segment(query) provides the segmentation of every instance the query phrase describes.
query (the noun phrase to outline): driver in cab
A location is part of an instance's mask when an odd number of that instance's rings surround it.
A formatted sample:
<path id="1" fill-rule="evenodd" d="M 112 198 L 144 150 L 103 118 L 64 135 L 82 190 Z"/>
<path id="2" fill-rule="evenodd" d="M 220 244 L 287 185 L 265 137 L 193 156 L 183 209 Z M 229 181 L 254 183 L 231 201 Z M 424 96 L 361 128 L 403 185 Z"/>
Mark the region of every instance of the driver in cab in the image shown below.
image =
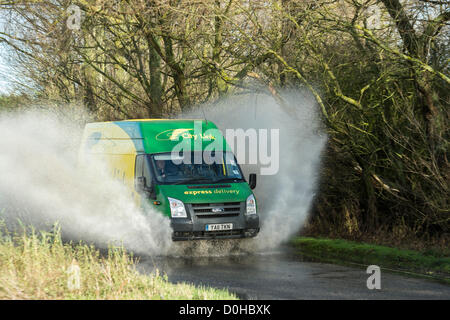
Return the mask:
<path id="1" fill-rule="evenodd" d="M 156 171 L 158 178 L 163 180 L 167 178 L 169 176 L 177 176 L 179 175 L 179 171 L 176 165 L 169 163 L 172 161 L 160 160 L 156 160 Z"/>
<path id="2" fill-rule="evenodd" d="M 167 173 L 166 168 L 166 161 L 162 160 L 156 160 L 156 164 L 157 174 L 159 178 L 165 178 Z"/>

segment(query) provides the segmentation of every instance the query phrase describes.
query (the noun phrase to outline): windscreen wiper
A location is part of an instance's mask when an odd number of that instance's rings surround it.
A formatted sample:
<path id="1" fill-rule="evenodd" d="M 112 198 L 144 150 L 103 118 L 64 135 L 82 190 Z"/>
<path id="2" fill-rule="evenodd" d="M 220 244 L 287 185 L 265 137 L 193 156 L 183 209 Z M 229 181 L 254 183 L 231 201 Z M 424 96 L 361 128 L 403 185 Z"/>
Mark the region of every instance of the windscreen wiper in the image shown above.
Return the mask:
<path id="1" fill-rule="evenodd" d="M 235 180 L 242 181 L 244 180 L 241 178 L 236 178 L 226 177 L 228 178 L 223 178 L 216 180 L 212 181 L 215 183 L 226 182 L 238 182 Z"/>
<path id="2" fill-rule="evenodd" d="M 184 180 L 173 183 L 174 185 L 187 184 L 196 183 L 207 182 L 211 183 L 214 182 L 210 179 L 208 178 L 204 178 L 200 177 L 202 178 L 194 178 L 186 180 Z"/>

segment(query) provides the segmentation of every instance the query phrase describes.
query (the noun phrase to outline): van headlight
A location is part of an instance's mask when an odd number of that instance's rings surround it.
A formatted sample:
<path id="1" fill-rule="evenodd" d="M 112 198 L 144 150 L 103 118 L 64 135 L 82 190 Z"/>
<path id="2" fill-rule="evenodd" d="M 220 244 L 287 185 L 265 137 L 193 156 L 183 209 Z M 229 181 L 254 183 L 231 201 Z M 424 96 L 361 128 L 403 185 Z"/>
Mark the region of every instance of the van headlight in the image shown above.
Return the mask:
<path id="1" fill-rule="evenodd" d="M 187 214 L 185 208 L 185 207 L 182 201 L 172 198 L 168 197 L 169 202 L 170 206 L 171 216 L 173 218 L 187 218 Z"/>
<path id="2" fill-rule="evenodd" d="M 249 215 L 256 214 L 257 212 L 256 205 L 256 201 L 254 195 L 251 195 L 247 198 L 246 203 L 246 214 Z"/>

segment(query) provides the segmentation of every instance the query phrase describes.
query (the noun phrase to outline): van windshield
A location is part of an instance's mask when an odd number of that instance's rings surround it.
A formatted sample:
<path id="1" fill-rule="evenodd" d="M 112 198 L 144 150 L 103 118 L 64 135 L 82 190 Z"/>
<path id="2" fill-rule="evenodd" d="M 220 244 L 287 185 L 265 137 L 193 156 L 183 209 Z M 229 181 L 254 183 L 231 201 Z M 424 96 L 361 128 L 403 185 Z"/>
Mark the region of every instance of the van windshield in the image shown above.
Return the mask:
<path id="1" fill-rule="evenodd" d="M 155 176 L 157 182 L 165 184 L 189 184 L 208 183 L 231 182 L 239 182 L 243 181 L 241 170 L 236 161 L 234 155 L 230 152 L 186 152 L 182 153 L 163 153 L 151 155 L 151 162 Z"/>

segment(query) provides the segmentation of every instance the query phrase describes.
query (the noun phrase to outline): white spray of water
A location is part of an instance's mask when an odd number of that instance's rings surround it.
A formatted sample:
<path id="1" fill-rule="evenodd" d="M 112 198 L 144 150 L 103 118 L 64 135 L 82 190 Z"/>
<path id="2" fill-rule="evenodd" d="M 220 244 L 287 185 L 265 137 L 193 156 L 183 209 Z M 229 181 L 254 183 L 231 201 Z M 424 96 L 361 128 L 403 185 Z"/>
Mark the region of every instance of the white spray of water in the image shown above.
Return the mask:
<path id="1" fill-rule="evenodd" d="M 119 182 L 112 179 L 103 164 L 97 163 L 85 168 L 78 168 L 77 163 L 78 147 L 82 129 L 67 117 L 63 119 L 42 112 L 30 112 L 20 115 L 4 115 L 0 117 L 0 213 L 7 222 L 21 220 L 21 224 L 32 225 L 38 229 L 47 229 L 56 222 L 60 225 L 64 236 L 74 240 L 83 240 L 104 247 L 110 244 L 123 245 L 134 252 L 149 254 L 164 254 L 169 248 L 171 241 L 171 232 L 168 219 L 149 209 L 146 214 L 136 208 L 128 190 Z"/>
<path id="2" fill-rule="evenodd" d="M 322 151 L 326 141 L 326 136 L 321 129 L 321 124 L 313 98 L 309 95 L 299 91 L 291 91 L 280 94 L 285 103 L 283 108 L 270 94 L 249 94 L 228 98 L 213 105 L 207 105 L 196 109 L 191 113 L 183 116 L 202 118 L 204 113 L 208 120 L 213 121 L 221 130 L 242 128 L 245 132 L 248 129 L 279 129 L 279 171 L 274 175 L 258 175 L 257 187 L 254 191 L 258 202 L 258 211 L 261 222 L 261 232 L 253 241 L 242 241 L 241 249 L 248 250 L 273 248 L 287 240 L 302 227 L 307 218 L 318 180 L 318 173 Z M 247 177 L 249 173 L 260 173 L 261 163 L 254 165 L 241 165 Z M 226 250 L 235 246 L 228 245 Z"/>

